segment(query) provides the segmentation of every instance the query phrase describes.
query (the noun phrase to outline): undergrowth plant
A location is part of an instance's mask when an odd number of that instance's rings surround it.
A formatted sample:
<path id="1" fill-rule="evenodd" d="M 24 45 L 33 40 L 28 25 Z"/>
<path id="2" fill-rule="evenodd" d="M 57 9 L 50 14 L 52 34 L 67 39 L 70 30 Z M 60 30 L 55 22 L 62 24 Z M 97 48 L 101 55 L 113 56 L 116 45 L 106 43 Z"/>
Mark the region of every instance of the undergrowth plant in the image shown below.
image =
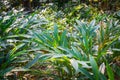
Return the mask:
<path id="1" fill-rule="evenodd" d="M 16 66 L 21 67 L 25 69 L 29 69 L 30 68 L 29 72 L 32 74 L 36 74 L 40 76 L 41 77 L 47 77 L 45 76 L 51 77 L 58 80 L 77 80 L 75 79 L 82 80 L 106 80 L 108 79 L 113 80 L 116 76 L 115 74 L 119 75 L 119 72 L 116 72 L 116 70 L 120 70 L 119 67 L 118 58 L 119 54 L 120 32 L 120 25 L 119 21 L 116 20 L 107 16 L 108 15 L 97 15 L 97 12 L 92 15 L 92 8 L 87 8 L 89 7 L 84 4 L 75 7 L 71 7 L 72 12 L 68 10 L 68 12 L 62 11 L 55 12 L 51 7 L 45 9 L 40 12 L 38 11 L 29 15 L 17 15 L 17 16 L 12 14 L 11 16 L 3 17 L 0 20 L 0 78 L 3 79 L 7 73 L 16 68 Z M 39 63 L 41 64 L 39 69 L 35 70 Z M 94 20 L 90 21 L 90 20 L 94 18 L 96 18 Z M 83 20 L 79 20 L 77 19 L 82 19 L 83 17 Z M 74 27 L 73 26 L 72 28 L 73 24 L 75 24 Z M 57 23 L 57 25 L 55 24 L 53 23 Z M 54 24 L 54 27 L 50 27 L 53 26 Z M 66 30 L 62 30 L 65 29 L 66 27 Z M 78 13 L 80 14 L 75 14 Z"/>
<path id="2" fill-rule="evenodd" d="M 10 14 L 7 16 L 2 16 L 0 19 L 0 79 L 4 79 L 7 73 L 16 68 L 16 66 L 18 66 L 22 68 L 24 64 L 28 62 L 30 57 L 26 58 L 25 57 L 29 54 L 25 54 L 30 52 L 25 49 L 29 49 L 30 43 L 29 38 L 30 40 L 31 36 L 29 29 L 31 29 L 35 26 L 39 25 L 40 26 L 47 23 L 48 22 L 44 20 L 39 18 L 40 19 L 36 19 L 35 16 L 36 16 L 35 14 L 27 15 L 28 16 L 20 14 L 16 15 L 14 14 Z M 45 23 L 43 23 L 40 22 L 44 22 Z M 40 30 L 40 29 L 41 28 L 37 29 Z M 22 56 L 22 58 L 19 57 Z M 40 24 L 38 23 L 42 23 L 41 24 Z M 19 17 L 19 21 L 18 19 Z"/>
<path id="3" fill-rule="evenodd" d="M 53 64 L 55 71 L 57 68 L 58 78 L 59 79 L 79 79 L 102 80 L 107 80 L 108 78 L 112 80 L 114 80 L 114 74 L 110 74 L 114 72 L 113 71 L 111 67 L 110 63 L 107 59 L 107 55 L 114 55 L 107 52 L 111 49 L 114 42 L 119 39 L 119 27 L 118 22 L 114 22 L 107 20 L 109 21 L 104 22 L 104 28 L 102 23 L 101 25 L 101 21 L 98 25 L 94 20 L 89 23 L 85 22 L 81 22 L 77 20 L 77 25 L 75 25 L 75 27 L 78 31 L 78 33 L 76 35 L 75 41 L 71 42 L 68 39 L 68 37 L 66 31 L 60 32 L 58 32 L 57 26 L 54 27 L 54 31 L 53 32 L 51 31 L 43 32 L 39 33 L 39 34 L 33 31 L 34 38 L 33 36 L 32 41 L 34 42 L 35 48 L 37 51 L 34 50 L 34 52 L 36 52 L 40 54 L 41 55 L 36 55 L 36 58 L 31 61 L 27 66 L 27 67 L 31 67 L 33 65 L 38 61 L 47 61 Z M 71 44 L 75 42 L 80 43 L 77 45 L 73 45 Z M 114 32 L 115 30 L 116 32 L 116 33 Z M 106 42 L 107 39 L 107 44 Z"/>

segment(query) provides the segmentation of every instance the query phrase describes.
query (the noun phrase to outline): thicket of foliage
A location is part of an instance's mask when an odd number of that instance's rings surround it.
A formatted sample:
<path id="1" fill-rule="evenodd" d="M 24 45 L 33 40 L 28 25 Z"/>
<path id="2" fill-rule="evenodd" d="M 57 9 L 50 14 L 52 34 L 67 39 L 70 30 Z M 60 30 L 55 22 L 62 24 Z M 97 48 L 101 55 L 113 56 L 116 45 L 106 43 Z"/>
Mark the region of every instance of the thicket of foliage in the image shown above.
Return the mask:
<path id="1" fill-rule="evenodd" d="M 1 0 L 0 3 L 0 32 L 0 80 L 14 80 L 18 79 L 25 80 L 23 79 L 34 80 L 119 80 L 120 78 L 120 19 L 120 11 L 119 0 L 113 1 L 115 0 L 100 0 L 102 1 L 94 0 L 79 0 L 73 3 L 73 2 L 66 0 L 62 2 L 59 0 L 50 0 L 47 2 L 53 2 L 54 4 L 45 3 L 41 3 L 41 6 L 35 5 L 38 0 L 31 1 L 26 7 L 22 1 L 14 0 Z M 32 8 L 28 10 L 34 10 L 33 12 L 25 14 L 26 11 L 21 10 L 22 6 L 25 8 Z M 111 5 L 112 1 L 115 4 Z M 40 7 L 37 10 L 36 7 Z M 104 4 L 104 6 L 100 5 Z"/>

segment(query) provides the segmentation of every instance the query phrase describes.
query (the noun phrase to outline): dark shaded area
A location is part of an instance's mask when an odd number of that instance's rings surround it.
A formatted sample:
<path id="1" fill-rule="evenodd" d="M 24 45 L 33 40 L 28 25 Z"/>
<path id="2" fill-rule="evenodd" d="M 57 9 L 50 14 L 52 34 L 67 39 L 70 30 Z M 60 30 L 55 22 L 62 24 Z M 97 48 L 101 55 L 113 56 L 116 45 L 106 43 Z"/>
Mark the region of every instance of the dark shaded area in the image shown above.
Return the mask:
<path id="1" fill-rule="evenodd" d="M 88 5 L 90 5 L 96 7 L 101 10 L 111 10 L 115 11 L 119 9 L 120 9 L 120 0 L 96 0 L 98 1 L 90 0 L 92 1 L 86 0 L 81 0 L 79 1 L 75 0 L 77 1 L 71 0 L 49 0 L 45 1 L 41 0 L 7 0 L 7 2 L 3 0 L 1 0 L 0 3 L 1 3 L 0 7 L 2 7 L 0 9 L 6 10 L 10 10 L 12 8 L 18 8 L 19 6 L 23 6 L 25 11 L 31 11 L 36 8 L 40 8 L 38 7 L 42 6 L 42 4 L 54 3 L 55 4 L 59 7 L 57 8 L 60 9 L 64 8 L 64 7 L 66 3 L 70 3 L 70 5 L 72 5 L 76 3 L 79 4 L 84 3 Z M 9 6 L 9 7 L 6 6 L 10 5 Z"/>

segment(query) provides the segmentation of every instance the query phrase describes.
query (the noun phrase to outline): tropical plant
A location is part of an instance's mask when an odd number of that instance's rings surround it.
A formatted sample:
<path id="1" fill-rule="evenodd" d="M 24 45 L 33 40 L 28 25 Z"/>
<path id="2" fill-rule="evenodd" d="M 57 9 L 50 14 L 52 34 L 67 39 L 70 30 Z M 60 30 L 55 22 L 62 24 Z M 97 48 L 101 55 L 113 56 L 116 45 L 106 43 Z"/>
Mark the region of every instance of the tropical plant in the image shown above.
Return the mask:
<path id="1" fill-rule="evenodd" d="M 91 80 L 107 80 L 107 78 L 105 74 L 103 74 L 105 73 L 100 71 L 98 66 L 95 60 L 92 56 L 88 56 L 90 57 L 90 64 L 92 68 L 92 72 L 91 70 L 92 74 L 90 73 L 91 72 L 83 68 L 79 68 L 79 71 L 87 77 L 85 78 L 87 78 Z M 107 62 L 106 63 L 106 67 L 105 65 L 102 67 L 102 71 L 106 70 L 105 69 L 105 68 L 104 68 L 105 66 L 106 68 L 107 69 L 106 72 L 107 70 L 107 74 L 110 80 L 114 80 L 114 75 L 111 69 L 111 68 Z"/>
<path id="2" fill-rule="evenodd" d="M 96 47 L 97 51 L 98 52 L 96 52 L 99 58 L 104 55 L 102 54 L 105 53 L 105 55 L 108 49 L 109 51 L 109 49 L 116 40 L 118 40 L 119 36 L 119 29 L 120 31 L 118 21 L 112 21 L 112 20 L 105 22 L 100 22 L 100 24 L 99 25 L 95 25 L 95 20 L 93 20 L 93 22 L 92 20 L 90 24 L 88 24 L 83 22 L 77 21 L 77 24 L 79 25 L 75 25 L 76 28 L 79 32 L 80 33 L 78 37 L 78 40 L 80 40 L 80 49 L 81 47 L 85 54 L 86 53 L 87 55 L 91 54 L 92 55 L 96 55 L 92 52 L 94 51 L 94 47 Z"/>
<path id="3" fill-rule="evenodd" d="M 27 51 L 23 50 L 25 51 L 17 51 L 21 49 L 21 47 L 22 47 L 26 44 L 21 44 L 17 46 L 13 46 L 15 47 L 10 51 L 8 52 L 10 53 L 5 53 L 1 52 L 0 55 L 1 55 L 0 60 L 0 79 L 3 79 L 6 74 L 7 73 L 11 71 L 11 70 L 15 68 L 15 64 L 13 67 L 14 61 L 18 61 L 16 60 L 18 56 L 25 54 Z"/>
<path id="4" fill-rule="evenodd" d="M 108 49 L 109 51 L 111 47 L 119 38 L 119 33 L 120 35 L 119 30 L 120 32 L 120 26 L 118 22 L 119 21 L 109 20 L 105 23 L 104 22 L 100 22 L 100 26 L 101 25 L 99 32 L 98 30 L 98 37 L 97 35 L 98 41 L 98 55 L 99 59 L 100 57 L 105 55 L 107 52 Z"/>
<path id="5" fill-rule="evenodd" d="M 14 68 L 15 68 L 16 65 L 20 67 L 24 65 L 24 63 L 28 62 L 30 57 L 26 58 L 25 59 L 26 55 L 25 53 L 29 53 L 29 50 L 26 51 L 25 49 L 29 49 L 30 45 L 31 47 L 29 39 L 31 38 L 31 35 L 29 30 L 35 26 L 38 25 L 46 24 L 46 21 L 42 19 L 36 19 L 34 14 L 28 15 L 30 16 L 26 16 L 22 18 L 20 17 L 24 15 L 18 14 L 19 15 L 11 14 L 7 15 L 9 16 L 1 17 L 0 22 L 0 73 L 1 71 L 0 76 L 1 78 L 5 78 L 3 77 L 5 76 L 7 72 L 9 72 Z M 37 24 L 40 22 L 43 21 L 44 23 Z M 24 56 L 22 55 L 23 53 L 24 55 Z M 22 58 L 19 57 L 22 56 Z M 19 18 L 20 20 L 17 19 Z M 37 26 L 36 28 L 38 28 Z M 40 30 L 39 28 L 38 30 Z"/>
<path id="6" fill-rule="evenodd" d="M 92 6 L 87 6 L 86 4 L 82 4 L 76 3 L 74 5 L 70 3 L 66 4 L 69 9 L 65 6 L 63 7 L 64 3 L 58 0 L 56 0 L 63 4 L 58 4 L 58 5 L 63 8 L 59 10 L 58 9 L 56 5 L 51 5 L 51 4 L 44 7 L 42 7 L 38 10 L 32 13 L 28 14 L 24 14 L 24 16 L 22 12 L 17 11 L 13 8 L 13 12 L 16 12 L 9 15 L 5 14 L 0 16 L 0 77 L 1 79 L 9 72 L 17 67 L 23 67 L 26 69 L 30 68 L 29 73 L 37 76 L 44 77 L 45 77 L 46 80 L 46 76 L 54 79 L 61 80 L 77 80 L 75 79 L 82 80 L 108 80 L 106 79 L 114 80 L 114 78 L 119 79 L 115 77 L 120 76 L 119 73 L 120 68 L 119 67 L 119 49 L 120 39 L 119 41 L 120 35 L 120 25 L 119 20 L 117 21 L 119 17 L 119 12 L 115 13 L 115 17 L 111 15 L 109 16 L 106 14 L 103 15 L 97 8 L 93 8 Z M 93 0 L 85 2 L 94 6 L 97 4 L 96 1 L 94 5 L 93 5 L 94 1 Z M 8 0 L 14 3 L 16 1 Z M 17 77 L 18 76 L 22 77 L 18 73 Z M 81 0 L 80 2 L 84 2 L 85 1 Z M 92 20 L 91 19 L 97 19 L 95 20 L 90 21 Z M 67 8 L 63 10 L 64 7 Z M 73 26 L 74 22 L 75 24 L 73 28 Z M 83 20 L 78 20 L 78 19 L 82 19 Z M 39 0 L 35 0 L 35 2 L 37 1 Z M 105 1 L 101 1 L 102 3 Z M 76 24 L 75 22 L 76 19 Z M 53 24 L 56 23 L 55 25 Z M 50 26 L 55 26 L 53 27 Z"/>
<path id="7" fill-rule="evenodd" d="M 81 22 L 77 20 L 78 21 L 76 21 L 78 25 L 75 25 L 75 27 L 79 32 L 80 33 L 78 37 L 79 43 L 80 43 L 80 47 L 87 56 L 90 55 L 88 54 L 94 55 L 92 47 L 93 48 L 95 44 L 95 41 L 94 41 L 96 37 L 96 32 L 99 28 L 100 26 L 95 24 L 95 20 L 91 21 L 90 24 L 84 23 L 86 22 Z"/>
<path id="8" fill-rule="evenodd" d="M 69 47 L 70 44 L 68 44 L 69 42 L 66 35 L 66 30 L 62 32 L 58 32 L 58 28 L 55 24 L 54 29 L 53 33 L 52 31 L 49 31 L 45 32 L 47 31 L 40 33 L 38 33 L 34 32 L 33 34 L 34 36 L 32 40 L 38 44 L 36 45 L 41 45 L 41 47 L 44 46 L 42 47 L 47 47 L 46 51 L 48 49 L 50 49 L 58 51 L 60 50 L 56 49 L 60 46 L 67 47 Z"/>
<path id="9" fill-rule="evenodd" d="M 112 49 L 113 44 L 119 37 L 119 27 L 118 22 L 112 23 L 114 22 L 108 21 L 103 23 L 107 23 L 104 25 L 105 29 L 104 27 L 103 29 L 103 24 L 100 24 L 96 25 L 95 20 L 91 21 L 89 24 L 84 22 L 81 22 L 77 20 L 77 25 L 75 25 L 75 27 L 78 31 L 78 34 L 76 34 L 76 38 L 72 41 L 70 42 L 68 39 L 68 37 L 66 31 L 60 32 L 58 32 L 57 26 L 54 26 L 54 30 L 53 32 L 51 31 L 37 33 L 33 31 L 33 37 L 31 42 L 33 42 L 34 46 L 33 51 L 39 53 L 40 53 L 40 55 L 36 55 L 36 58 L 31 61 L 27 66 L 29 68 L 38 61 L 47 61 L 53 64 L 55 70 L 57 69 L 58 74 L 58 78 L 63 79 L 75 79 L 75 78 L 79 79 L 102 80 L 107 80 L 107 76 L 106 78 L 107 75 L 109 79 L 114 80 L 114 76 L 113 74 L 109 74 L 113 71 L 110 66 L 110 62 L 107 58 L 108 50 L 110 50 L 111 47 Z M 79 43 L 77 45 L 73 45 L 74 41 L 75 42 Z M 105 47 L 106 42 L 103 41 L 106 41 L 106 39 L 108 44 Z M 104 44 L 102 48 L 100 47 L 101 45 L 99 44 Z M 95 49 L 93 48 L 97 46 L 99 46 Z M 111 28 L 115 27 L 114 28 L 114 29 Z M 116 33 L 114 32 L 115 30 L 116 32 Z M 101 50 L 102 49 L 104 50 Z M 93 56 L 90 56 L 91 55 Z"/>

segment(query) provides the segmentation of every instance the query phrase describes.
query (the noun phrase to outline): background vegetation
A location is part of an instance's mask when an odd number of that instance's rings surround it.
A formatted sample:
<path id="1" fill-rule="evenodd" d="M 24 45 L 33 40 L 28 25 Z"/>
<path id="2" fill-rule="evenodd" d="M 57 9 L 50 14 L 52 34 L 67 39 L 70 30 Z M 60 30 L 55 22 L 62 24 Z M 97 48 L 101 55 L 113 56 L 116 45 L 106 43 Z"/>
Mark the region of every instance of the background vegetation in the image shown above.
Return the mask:
<path id="1" fill-rule="evenodd" d="M 48 0 L 44 1 L 40 0 L 0 0 L 0 80 L 18 80 L 16 79 L 25 80 L 119 80 L 120 78 L 120 20 L 120 0 Z"/>

